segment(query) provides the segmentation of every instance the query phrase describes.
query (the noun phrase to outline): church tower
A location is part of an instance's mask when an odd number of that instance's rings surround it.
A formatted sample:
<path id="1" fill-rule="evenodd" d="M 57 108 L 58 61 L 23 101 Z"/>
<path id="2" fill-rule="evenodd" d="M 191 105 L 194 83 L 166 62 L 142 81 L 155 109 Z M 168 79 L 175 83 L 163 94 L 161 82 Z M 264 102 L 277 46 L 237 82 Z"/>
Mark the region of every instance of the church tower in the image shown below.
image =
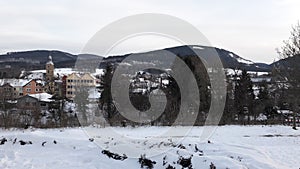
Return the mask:
<path id="1" fill-rule="evenodd" d="M 54 64 L 52 60 L 52 56 L 50 55 L 49 54 L 48 61 L 46 64 L 46 82 L 49 82 L 54 80 Z"/>
<path id="2" fill-rule="evenodd" d="M 47 93 L 53 94 L 54 92 L 54 64 L 52 60 L 52 56 L 50 55 L 49 54 L 48 61 L 46 64 L 46 89 L 45 89 Z"/>

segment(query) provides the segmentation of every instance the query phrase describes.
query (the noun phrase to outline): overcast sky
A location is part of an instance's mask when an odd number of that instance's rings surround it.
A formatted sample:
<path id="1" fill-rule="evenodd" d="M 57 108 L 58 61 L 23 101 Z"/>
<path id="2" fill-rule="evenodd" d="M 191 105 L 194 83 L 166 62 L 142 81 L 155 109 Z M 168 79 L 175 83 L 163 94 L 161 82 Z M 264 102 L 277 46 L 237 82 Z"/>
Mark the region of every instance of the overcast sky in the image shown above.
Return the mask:
<path id="1" fill-rule="evenodd" d="M 105 1 L 97 0 L 17 0 L 0 0 L 0 53 L 5 53 L 9 51 L 14 51 L 38 49 L 52 49 L 61 50 L 75 54 L 79 53 L 90 38 L 99 30 L 106 25 L 121 18 L 135 14 L 146 13 L 159 13 L 171 15 L 182 19 L 196 26 L 208 39 L 213 46 L 226 49 L 232 51 L 245 58 L 260 62 L 265 62 L 269 63 L 278 57 L 274 48 L 280 47 L 283 40 L 287 39 L 292 25 L 296 24 L 300 18 L 300 0 L 205 0 L 182 0 L 178 1 L 172 0 L 109 0 Z M 133 52 L 125 50 L 124 53 Z M 157 46 L 151 46 L 154 48 L 160 48 Z"/>

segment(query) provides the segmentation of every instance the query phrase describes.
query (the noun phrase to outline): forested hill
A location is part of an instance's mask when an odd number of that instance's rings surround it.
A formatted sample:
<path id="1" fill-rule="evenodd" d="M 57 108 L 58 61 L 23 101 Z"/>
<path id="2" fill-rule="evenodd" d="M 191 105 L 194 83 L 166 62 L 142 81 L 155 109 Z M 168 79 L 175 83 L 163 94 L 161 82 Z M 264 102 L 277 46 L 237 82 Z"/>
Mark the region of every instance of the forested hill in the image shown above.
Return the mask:
<path id="1" fill-rule="evenodd" d="M 54 50 L 55 51 L 47 50 L 35 50 L 33 51 L 9 52 L 6 54 L 0 55 L 0 69 L 10 69 L 15 72 L 19 72 L 22 70 L 27 70 L 44 69 L 44 66 L 48 59 L 48 56 L 51 55 L 56 68 L 69 67 L 73 67 L 76 62 L 78 55 L 72 54 L 65 52 Z M 257 63 L 253 61 L 245 59 L 238 55 L 233 52 L 223 49 L 210 47 L 200 46 L 180 46 L 164 49 L 173 53 L 181 57 L 187 56 L 194 55 L 194 51 L 198 51 L 205 53 L 206 50 L 215 50 L 218 54 L 225 68 L 231 68 L 244 69 L 250 71 L 266 72 L 271 71 L 272 65 L 267 64 L 263 63 Z M 125 54 L 127 55 L 112 56 L 104 58 L 104 62 L 120 62 L 130 54 Z M 156 55 L 159 57 L 162 50 L 157 50 L 144 53 L 138 53 L 135 55 L 151 54 Z M 93 59 L 97 58 L 94 54 L 93 57 L 86 57 L 89 59 Z M 210 57 L 208 56 L 202 56 L 205 57 Z"/>

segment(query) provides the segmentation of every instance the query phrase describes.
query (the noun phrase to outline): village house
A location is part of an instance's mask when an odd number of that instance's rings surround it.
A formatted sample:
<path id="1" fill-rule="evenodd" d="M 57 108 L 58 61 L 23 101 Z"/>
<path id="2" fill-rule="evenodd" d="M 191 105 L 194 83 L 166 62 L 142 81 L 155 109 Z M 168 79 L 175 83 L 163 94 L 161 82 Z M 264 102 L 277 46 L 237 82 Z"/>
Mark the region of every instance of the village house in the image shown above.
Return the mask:
<path id="1" fill-rule="evenodd" d="M 1 86 L 0 87 L 0 101 L 4 101 L 13 100 L 14 96 L 13 94 L 13 90 L 14 88 L 8 83 L 6 83 Z"/>
<path id="2" fill-rule="evenodd" d="M 33 94 L 42 93 L 43 91 L 43 85 L 41 80 L 30 80 L 29 82 L 22 87 L 23 94 L 24 96 L 29 94 Z"/>
<path id="3" fill-rule="evenodd" d="M 7 85 L 9 85 L 13 88 L 10 91 L 12 98 L 10 99 L 14 100 L 19 98 L 27 94 L 28 95 L 27 88 L 30 88 L 30 94 L 40 93 L 40 91 L 35 89 L 40 87 L 39 86 L 35 87 L 37 82 L 36 81 L 32 82 L 34 80 L 22 79 L 0 79 L 0 90 L 2 90 L 2 89 L 7 92 L 8 92 L 8 89 L 4 89 L 8 87 Z M 26 91 L 24 94 L 24 90 Z M 38 92 L 35 92 L 36 91 Z"/>
<path id="4" fill-rule="evenodd" d="M 26 95 L 22 97 L 21 97 L 17 100 L 17 104 L 16 105 L 18 109 L 25 110 L 35 111 L 48 110 L 49 106 L 50 103 L 54 101 L 50 99 L 53 97 L 53 96 L 47 93 L 41 93 L 37 94 L 32 94 Z"/>
<path id="5" fill-rule="evenodd" d="M 76 91 L 77 91 L 81 88 L 95 88 L 96 86 L 96 78 L 92 75 L 89 73 L 79 74 L 81 73 L 73 73 L 68 76 L 67 76 L 65 80 L 66 86 L 66 97 L 71 100 L 74 99 Z"/>

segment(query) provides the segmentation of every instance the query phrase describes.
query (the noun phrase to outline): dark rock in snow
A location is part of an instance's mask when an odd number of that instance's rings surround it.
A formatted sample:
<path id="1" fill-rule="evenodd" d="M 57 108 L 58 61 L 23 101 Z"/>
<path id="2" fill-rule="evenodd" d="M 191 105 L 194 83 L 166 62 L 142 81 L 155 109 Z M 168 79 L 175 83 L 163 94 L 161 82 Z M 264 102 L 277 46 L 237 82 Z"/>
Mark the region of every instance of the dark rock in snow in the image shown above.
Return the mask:
<path id="1" fill-rule="evenodd" d="M 120 154 L 113 153 L 107 150 L 103 150 L 102 153 L 103 154 L 104 154 L 110 158 L 112 158 L 116 160 L 121 160 L 122 161 L 128 158 L 124 153 L 123 156 L 119 155 Z"/>
<path id="2" fill-rule="evenodd" d="M 211 161 L 210 168 L 211 169 L 216 169 L 216 167 Z"/>
<path id="3" fill-rule="evenodd" d="M 17 140 L 17 139 L 16 137 L 13 141 L 13 144 L 15 144 Z"/>
<path id="4" fill-rule="evenodd" d="M 193 156 L 192 154 L 191 157 L 187 158 L 185 158 L 181 156 L 180 156 L 178 161 L 176 162 L 184 168 L 192 169 L 192 165 L 191 160 Z"/>
<path id="5" fill-rule="evenodd" d="M 43 148 L 47 142 L 45 140 L 42 144 Z"/>
<path id="6" fill-rule="evenodd" d="M 26 142 L 26 141 L 21 140 L 19 141 L 20 145 L 24 145 L 31 144 L 33 143 L 30 141 Z"/>
<path id="7" fill-rule="evenodd" d="M 0 145 L 4 145 L 5 143 L 6 141 L 7 143 L 7 139 L 6 138 L 2 138 L 0 141 Z"/>
<path id="8" fill-rule="evenodd" d="M 145 168 L 149 169 L 153 169 L 154 165 L 155 163 L 156 165 L 156 161 L 153 161 L 149 159 L 147 159 L 145 153 L 144 155 L 140 155 L 142 156 L 140 157 L 138 162 L 141 164 L 141 168 L 147 167 Z"/>
<path id="9" fill-rule="evenodd" d="M 165 168 L 168 169 L 176 169 L 176 168 L 170 165 L 170 164 Z"/>

